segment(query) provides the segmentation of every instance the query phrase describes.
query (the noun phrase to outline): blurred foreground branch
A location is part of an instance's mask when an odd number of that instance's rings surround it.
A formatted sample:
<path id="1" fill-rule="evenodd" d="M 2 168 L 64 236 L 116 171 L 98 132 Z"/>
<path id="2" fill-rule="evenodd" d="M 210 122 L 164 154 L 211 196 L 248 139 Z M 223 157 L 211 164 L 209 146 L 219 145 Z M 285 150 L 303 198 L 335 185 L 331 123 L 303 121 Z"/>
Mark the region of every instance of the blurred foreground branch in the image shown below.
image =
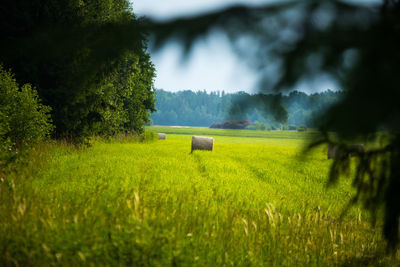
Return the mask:
<path id="1" fill-rule="evenodd" d="M 197 39 L 205 36 L 215 29 L 225 32 L 238 52 L 245 56 L 246 60 L 262 77 L 259 88 L 260 92 L 294 90 L 299 82 L 317 79 L 325 75 L 338 83 L 344 92 L 342 99 L 317 118 L 321 136 L 311 144 L 310 148 L 320 145 L 339 145 L 349 153 L 354 152 L 349 144 L 355 141 L 367 144 L 367 152 L 357 154 L 356 171 L 353 177 L 353 185 L 358 190 L 351 203 L 363 202 L 365 208 L 371 211 L 375 218 L 382 207 L 384 212 L 384 222 L 383 233 L 391 249 L 395 249 L 399 242 L 400 192 L 400 106 L 398 102 L 400 98 L 400 69 L 398 65 L 400 61 L 400 0 L 387 0 L 375 5 L 342 1 L 325 0 L 321 1 L 310 0 L 308 1 L 289 1 L 257 7 L 237 6 L 199 16 L 176 19 L 168 22 L 147 21 L 147 27 L 154 37 L 156 47 L 160 47 L 168 41 L 173 40 L 182 43 L 187 51 L 193 46 Z M 350 161 L 348 157 L 334 159 L 330 174 L 330 182 L 335 182 L 341 175 L 349 175 Z M 379 144 L 377 148 L 369 149 L 371 144 Z M 335 139 L 330 138 L 331 132 L 335 132 Z"/>

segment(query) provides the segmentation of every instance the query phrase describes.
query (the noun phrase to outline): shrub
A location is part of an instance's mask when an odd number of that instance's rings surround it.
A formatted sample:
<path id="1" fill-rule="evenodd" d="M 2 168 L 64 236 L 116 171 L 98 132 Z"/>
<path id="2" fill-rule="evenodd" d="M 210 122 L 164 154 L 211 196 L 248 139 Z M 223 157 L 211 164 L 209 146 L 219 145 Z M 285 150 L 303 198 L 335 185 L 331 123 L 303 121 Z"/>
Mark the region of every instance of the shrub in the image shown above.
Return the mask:
<path id="1" fill-rule="evenodd" d="M 3 153 L 6 149 L 27 147 L 37 143 L 47 137 L 53 128 L 49 113 L 51 108 L 41 104 L 36 90 L 32 88 L 30 84 L 25 84 L 20 88 L 13 76 L 9 71 L 4 70 L 0 64 L 0 146 Z"/>
<path id="2" fill-rule="evenodd" d="M 307 130 L 307 127 L 304 125 L 300 125 L 297 129 L 297 131 L 302 132 Z"/>
<path id="3" fill-rule="evenodd" d="M 266 127 L 265 123 L 261 123 L 257 121 L 255 121 L 254 124 L 248 125 L 246 128 L 246 129 L 251 130 L 260 130 L 264 131 L 267 130 L 267 125 Z"/>
<path id="4" fill-rule="evenodd" d="M 259 129 L 263 131 L 267 130 L 267 125 L 266 127 L 265 123 L 259 123 Z"/>
<path id="5" fill-rule="evenodd" d="M 214 123 L 210 126 L 210 128 L 214 128 L 229 129 L 244 129 L 250 125 L 252 123 L 248 120 L 228 120 L 230 121 L 226 121 Z"/>
<path id="6" fill-rule="evenodd" d="M 288 125 L 288 130 L 297 130 L 297 127 L 294 125 Z"/>
<path id="7" fill-rule="evenodd" d="M 272 123 L 269 127 L 270 130 L 277 130 L 277 127 L 274 125 Z"/>
<path id="8" fill-rule="evenodd" d="M 257 128 L 255 124 L 250 124 L 252 125 L 248 125 L 245 129 L 250 130 L 257 130 Z"/>

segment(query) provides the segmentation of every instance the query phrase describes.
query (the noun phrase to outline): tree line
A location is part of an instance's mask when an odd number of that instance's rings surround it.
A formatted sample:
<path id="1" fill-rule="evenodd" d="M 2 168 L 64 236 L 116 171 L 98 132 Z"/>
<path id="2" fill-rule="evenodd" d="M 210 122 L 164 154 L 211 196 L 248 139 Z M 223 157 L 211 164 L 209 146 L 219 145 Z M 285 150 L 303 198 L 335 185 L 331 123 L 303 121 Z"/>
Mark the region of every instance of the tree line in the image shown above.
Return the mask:
<path id="1" fill-rule="evenodd" d="M 143 126 L 149 122 L 149 113 L 155 110 L 153 82 L 155 70 L 148 53 L 146 35 L 142 21 L 134 15 L 129 0 L 98 0 L 76 1 L 50 0 L 4 0 L 0 9 L 0 108 L 0 144 L 1 152 L 32 145 L 48 137 L 67 139 L 75 143 L 87 143 L 88 139 L 95 135 L 112 135 L 122 132 L 133 131 L 139 133 L 143 132 Z"/>
<path id="2" fill-rule="evenodd" d="M 200 91 L 194 92 L 189 90 L 177 92 L 170 92 L 163 90 L 156 90 L 156 112 L 151 115 L 152 124 L 161 125 L 203 126 L 207 127 L 216 122 L 227 120 L 240 120 L 244 119 L 249 120 L 253 123 L 259 123 L 267 125 L 270 130 L 282 126 L 274 115 L 275 110 L 271 109 L 271 104 L 277 97 L 277 95 L 271 94 L 249 94 L 244 92 L 230 93 L 226 93 L 223 91 L 217 91 L 209 93 L 205 91 Z M 316 123 L 313 118 L 320 114 L 340 99 L 343 93 L 339 91 L 334 91 L 328 90 L 320 93 L 307 94 L 303 92 L 294 91 L 287 95 L 278 95 L 283 106 L 287 113 L 286 119 L 283 119 L 282 124 L 287 125 L 299 126 L 303 125 L 309 128 L 316 127 Z"/>

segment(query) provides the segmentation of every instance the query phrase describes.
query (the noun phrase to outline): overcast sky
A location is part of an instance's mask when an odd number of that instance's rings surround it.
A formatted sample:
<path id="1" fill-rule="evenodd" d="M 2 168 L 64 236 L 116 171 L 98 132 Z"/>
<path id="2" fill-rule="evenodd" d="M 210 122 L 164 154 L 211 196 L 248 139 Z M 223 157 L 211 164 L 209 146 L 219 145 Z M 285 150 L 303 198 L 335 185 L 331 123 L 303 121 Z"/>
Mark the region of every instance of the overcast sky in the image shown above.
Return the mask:
<path id="1" fill-rule="evenodd" d="M 257 75 L 247 66 L 243 62 L 233 51 L 226 37 L 220 33 L 215 33 L 199 42 L 195 45 L 189 57 L 184 60 L 181 56 L 181 48 L 176 44 L 169 44 L 156 53 L 151 51 L 152 60 L 155 65 L 157 72 L 157 76 L 155 80 L 155 88 L 170 91 L 191 90 L 222 91 L 229 92 L 244 91 L 252 93 L 257 91 Z M 226 6 L 240 3 L 248 5 L 259 5 L 267 3 L 277 2 L 279 0 L 131 0 L 134 12 L 139 16 L 143 15 L 160 20 L 168 20 L 175 17 L 184 16 L 188 16 L 226 7 Z M 312 92 L 323 91 L 328 89 L 335 90 L 339 89 L 336 84 L 323 77 L 311 84 L 306 84 L 299 85 L 296 89 L 308 92 Z M 365 2 L 375 2 L 380 0 L 361 0 Z"/>

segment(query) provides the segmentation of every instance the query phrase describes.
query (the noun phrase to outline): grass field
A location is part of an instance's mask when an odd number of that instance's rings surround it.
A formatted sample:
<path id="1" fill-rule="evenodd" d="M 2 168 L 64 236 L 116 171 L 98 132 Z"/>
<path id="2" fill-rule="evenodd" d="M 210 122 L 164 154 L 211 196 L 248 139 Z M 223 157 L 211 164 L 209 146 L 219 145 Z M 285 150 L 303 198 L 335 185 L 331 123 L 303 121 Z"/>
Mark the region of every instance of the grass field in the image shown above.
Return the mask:
<path id="1" fill-rule="evenodd" d="M 317 149 L 305 158 L 301 157 L 303 146 L 312 133 L 217 130 L 196 128 L 148 127 L 149 130 L 167 133 L 167 139 L 146 143 L 135 143 L 111 141 L 96 141 L 91 148 L 78 150 L 65 145 L 43 145 L 32 152 L 31 161 L 16 174 L 6 178 L 0 185 L 0 265 L 71 266 L 82 265 L 221 266 L 395 266 L 400 265 L 400 255 L 386 256 L 384 243 L 379 232 L 379 220 L 376 227 L 371 226 L 368 215 L 355 206 L 340 220 L 341 212 L 353 193 L 350 180 L 344 179 L 335 187 L 326 190 L 327 173 L 330 163 L 323 148 Z M 215 136 L 214 152 L 196 151 L 190 155 L 191 134 Z"/>
<path id="2" fill-rule="evenodd" d="M 192 134 L 203 135 L 215 136 L 236 137 L 241 137 L 271 139 L 273 138 L 278 139 L 309 139 L 315 136 L 318 133 L 315 131 L 308 131 L 304 132 L 290 131 L 258 131 L 254 130 L 222 129 L 213 129 L 206 127 L 191 127 L 157 126 L 151 126 L 146 128 L 155 132 L 161 132 L 169 134 L 192 135 Z M 246 140 L 246 141 L 242 139 L 241 141 L 252 142 L 251 140 Z"/>

